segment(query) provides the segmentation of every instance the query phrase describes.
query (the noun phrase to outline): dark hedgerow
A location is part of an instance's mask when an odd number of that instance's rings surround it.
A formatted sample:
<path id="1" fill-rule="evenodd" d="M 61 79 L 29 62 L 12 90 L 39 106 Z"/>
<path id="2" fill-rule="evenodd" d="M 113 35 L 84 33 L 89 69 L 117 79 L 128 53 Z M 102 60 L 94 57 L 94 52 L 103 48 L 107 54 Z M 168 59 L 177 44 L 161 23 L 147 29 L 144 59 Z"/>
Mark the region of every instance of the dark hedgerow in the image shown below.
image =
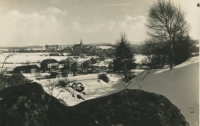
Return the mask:
<path id="1" fill-rule="evenodd" d="M 99 74 L 98 77 L 98 79 L 102 80 L 107 83 L 109 82 L 109 79 L 106 74 Z"/>

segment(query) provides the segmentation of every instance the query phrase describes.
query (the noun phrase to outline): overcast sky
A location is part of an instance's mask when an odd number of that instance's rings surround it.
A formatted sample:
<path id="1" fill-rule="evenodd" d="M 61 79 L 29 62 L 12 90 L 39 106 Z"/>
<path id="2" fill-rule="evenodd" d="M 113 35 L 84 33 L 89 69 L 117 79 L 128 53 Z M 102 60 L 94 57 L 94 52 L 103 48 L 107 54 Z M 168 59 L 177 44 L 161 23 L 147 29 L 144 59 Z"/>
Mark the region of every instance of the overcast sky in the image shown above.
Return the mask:
<path id="1" fill-rule="evenodd" d="M 84 43 L 110 43 L 114 44 L 119 38 L 121 33 L 125 33 L 129 41 L 133 43 L 140 43 L 147 38 L 145 24 L 146 19 L 148 14 L 148 10 L 150 6 L 155 0 L 0 0 L 0 46 L 20 46 L 39 45 L 54 44 L 63 45 L 79 43 L 81 38 Z M 200 8 L 197 7 L 197 3 L 200 3 L 200 0 L 172 0 L 177 4 L 181 6 L 183 10 L 187 12 L 187 20 L 191 25 L 190 35 L 195 39 L 200 39 L 199 30 L 200 32 Z"/>

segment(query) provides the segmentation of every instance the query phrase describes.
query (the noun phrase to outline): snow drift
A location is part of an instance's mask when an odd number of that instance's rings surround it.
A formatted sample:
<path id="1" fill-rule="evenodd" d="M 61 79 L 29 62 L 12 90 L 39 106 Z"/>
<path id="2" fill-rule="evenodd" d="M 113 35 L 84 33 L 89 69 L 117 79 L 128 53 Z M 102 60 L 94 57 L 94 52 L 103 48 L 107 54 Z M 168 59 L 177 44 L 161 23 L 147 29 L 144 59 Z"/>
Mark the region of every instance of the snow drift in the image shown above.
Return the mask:
<path id="1" fill-rule="evenodd" d="M 154 93 L 163 95 L 166 97 L 181 110 L 181 112 L 189 123 L 192 126 L 198 125 L 199 115 L 199 57 L 193 57 L 187 61 L 175 67 L 171 70 L 167 69 L 155 70 L 151 70 L 145 71 L 137 75 L 137 77 L 130 81 L 126 86 L 129 89 L 139 89 L 150 92 L 154 92 Z"/>

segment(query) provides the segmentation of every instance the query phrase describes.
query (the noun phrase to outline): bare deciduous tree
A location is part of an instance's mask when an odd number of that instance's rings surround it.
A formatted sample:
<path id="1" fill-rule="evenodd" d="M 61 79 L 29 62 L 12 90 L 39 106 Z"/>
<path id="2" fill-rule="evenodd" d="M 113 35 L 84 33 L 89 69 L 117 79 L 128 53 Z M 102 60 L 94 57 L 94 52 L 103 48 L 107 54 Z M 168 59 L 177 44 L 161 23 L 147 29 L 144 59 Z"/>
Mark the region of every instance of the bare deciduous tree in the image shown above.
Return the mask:
<path id="1" fill-rule="evenodd" d="M 5 64 L 7 59 L 8 59 L 13 56 L 15 55 L 12 53 L 11 53 L 7 55 L 3 54 L 5 53 L 0 53 L 0 55 L 3 55 L 4 56 L 4 60 L 3 60 L 0 72 L 0 74 L 4 74 L 4 73 L 8 68 L 9 67 L 4 67 Z"/>
<path id="2" fill-rule="evenodd" d="M 10 86 L 10 81 L 9 77 L 5 75 L 5 73 L 9 67 L 5 67 L 6 60 L 13 56 L 15 54 L 11 53 L 7 55 L 3 54 L 5 53 L 0 53 L 0 55 L 3 55 L 4 57 L 3 62 L 1 62 L 2 59 L 0 59 L 0 62 L 2 64 L 0 70 L 0 89 L 2 89 Z"/>
<path id="3" fill-rule="evenodd" d="M 181 10 L 179 6 L 175 6 L 172 1 L 159 0 L 154 4 L 153 4 L 149 10 L 149 12 L 146 26 L 148 27 L 148 34 L 152 37 L 157 39 L 160 41 L 164 42 L 164 44 L 170 45 L 170 55 L 169 53 L 170 60 L 169 58 L 170 63 L 170 67 L 171 69 L 173 68 L 174 60 L 173 47 L 178 38 L 181 38 L 188 35 L 189 27 L 189 26 L 185 19 L 186 13 Z"/>
<path id="4" fill-rule="evenodd" d="M 53 95 L 53 91 L 56 85 L 56 82 L 52 80 L 48 79 L 50 80 L 47 80 L 49 84 L 46 86 L 48 90 L 47 92 L 52 96 Z"/>

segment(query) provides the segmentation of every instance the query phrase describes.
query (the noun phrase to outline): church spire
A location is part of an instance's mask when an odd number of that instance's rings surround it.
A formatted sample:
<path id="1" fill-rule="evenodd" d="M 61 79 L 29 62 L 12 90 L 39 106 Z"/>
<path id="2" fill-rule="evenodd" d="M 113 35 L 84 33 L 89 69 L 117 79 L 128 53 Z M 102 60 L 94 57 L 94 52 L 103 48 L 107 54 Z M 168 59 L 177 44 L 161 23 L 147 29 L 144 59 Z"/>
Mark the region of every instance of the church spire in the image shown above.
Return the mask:
<path id="1" fill-rule="evenodd" d="M 80 47 L 83 48 L 82 38 L 80 42 Z"/>

